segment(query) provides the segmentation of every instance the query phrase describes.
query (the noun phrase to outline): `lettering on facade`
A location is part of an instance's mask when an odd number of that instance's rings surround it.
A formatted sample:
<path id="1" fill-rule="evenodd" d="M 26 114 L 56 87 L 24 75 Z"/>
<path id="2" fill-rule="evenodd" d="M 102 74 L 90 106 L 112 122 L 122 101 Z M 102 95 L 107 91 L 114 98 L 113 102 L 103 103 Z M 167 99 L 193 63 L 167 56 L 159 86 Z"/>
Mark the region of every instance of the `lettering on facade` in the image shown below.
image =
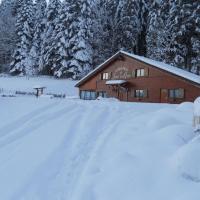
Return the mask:
<path id="1" fill-rule="evenodd" d="M 113 78 L 116 79 L 127 79 L 131 78 L 135 76 L 135 71 L 130 71 L 125 67 L 120 67 L 116 69 L 113 74 Z"/>

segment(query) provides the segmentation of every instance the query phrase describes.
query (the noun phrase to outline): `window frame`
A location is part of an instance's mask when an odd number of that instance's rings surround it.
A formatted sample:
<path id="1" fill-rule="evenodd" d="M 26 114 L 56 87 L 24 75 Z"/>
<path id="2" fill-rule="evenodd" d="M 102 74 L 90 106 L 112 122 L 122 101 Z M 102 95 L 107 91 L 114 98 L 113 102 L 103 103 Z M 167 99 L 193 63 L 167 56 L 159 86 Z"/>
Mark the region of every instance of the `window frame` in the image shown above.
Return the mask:
<path id="1" fill-rule="evenodd" d="M 145 77 L 145 69 L 143 68 L 139 68 L 141 69 L 136 69 L 136 77 Z"/>
<path id="2" fill-rule="evenodd" d="M 92 90 L 81 90 L 80 93 L 80 99 L 85 100 L 96 100 L 97 96 L 97 95 L 96 91 Z"/>
<path id="3" fill-rule="evenodd" d="M 168 96 L 169 98 L 174 99 L 184 99 L 185 97 L 185 90 L 182 88 L 176 88 L 174 89 L 169 89 Z"/>
<path id="4" fill-rule="evenodd" d="M 109 80 L 109 72 L 103 72 L 102 75 L 102 80 Z"/>
<path id="5" fill-rule="evenodd" d="M 97 94 L 98 97 L 107 98 L 108 96 L 107 97 L 107 92 L 105 91 L 98 91 Z"/>
<path id="6" fill-rule="evenodd" d="M 148 96 L 148 89 L 137 89 L 135 90 L 134 91 L 134 97 L 140 99 L 147 98 Z"/>

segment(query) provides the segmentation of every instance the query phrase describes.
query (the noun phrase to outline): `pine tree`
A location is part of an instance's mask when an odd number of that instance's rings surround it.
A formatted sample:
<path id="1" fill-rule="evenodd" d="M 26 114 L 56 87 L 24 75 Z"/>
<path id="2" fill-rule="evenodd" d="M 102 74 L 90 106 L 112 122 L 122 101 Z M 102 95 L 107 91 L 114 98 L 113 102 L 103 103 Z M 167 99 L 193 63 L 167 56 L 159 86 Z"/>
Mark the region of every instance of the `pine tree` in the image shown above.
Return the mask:
<path id="1" fill-rule="evenodd" d="M 169 46 L 166 51 L 166 61 L 171 64 L 179 67 L 189 71 L 192 71 L 192 58 L 194 57 L 195 53 L 193 50 L 192 43 L 192 39 L 195 33 L 196 25 L 196 17 L 194 17 L 193 12 L 198 6 L 198 0 L 195 0 L 191 2 L 189 2 L 181 0 L 176 0 L 173 2 L 171 2 L 170 15 L 166 26 L 169 31 L 170 31 L 171 35 L 170 42 Z"/>
<path id="2" fill-rule="evenodd" d="M 167 62 L 166 52 L 169 47 L 171 39 L 171 32 L 166 26 L 169 15 L 170 5 L 171 5 L 171 1 L 161 0 L 161 2 L 159 3 L 155 1 L 154 2 L 150 8 L 148 24 L 147 35 L 147 57 L 161 61 Z"/>
<path id="3" fill-rule="evenodd" d="M 137 1 L 127 0 L 119 0 L 115 16 L 115 22 L 116 20 L 115 29 L 115 45 L 116 51 L 120 49 L 123 49 L 132 52 L 136 53 L 138 37 L 139 29 L 139 20 L 138 15 L 139 17 L 138 8 L 139 10 L 139 5 Z"/>
<path id="4" fill-rule="evenodd" d="M 112 0 L 97 0 L 95 5 L 93 8 L 93 13 L 95 13 L 95 20 L 91 30 L 92 30 L 93 37 L 91 38 L 92 40 L 93 54 L 93 66 L 97 66 L 115 53 L 116 49 L 114 46 L 114 38 L 115 34 L 114 27 L 114 20 L 113 22 L 115 11 L 116 13 L 117 2 Z"/>
<path id="5" fill-rule="evenodd" d="M 147 50 L 147 43 L 146 39 L 147 33 L 147 24 L 149 13 L 149 9 L 151 6 L 153 0 L 139 0 L 138 3 L 139 4 L 138 9 L 139 17 L 138 15 L 140 27 L 139 28 L 138 38 L 137 43 L 137 47 L 136 54 L 144 56 L 146 56 Z"/>
<path id="6" fill-rule="evenodd" d="M 56 62 L 56 57 L 55 55 L 56 53 L 54 45 L 55 44 L 56 28 L 56 27 L 59 22 L 59 18 L 61 6 L 61 4 L 60 0 L 50 0 L 45 13 L 46 17 L 46 27 L 44 31 L 43 40 L 41 47 L 41 52 L 39 60 L 39 69 L 40 73 L 50 75 L 54 75 L 54 73 L 53 69 L 55 68 Z"/>
<path id="7" fill-rule="evenodd" d="M 41 50 L 41 45 L 44 38 L 44 33 L 46 26 L 46 22 L 45 13 L 47 5 L 46 0 L 36 0 L 35 4 L 34 24 L 34 32 L 32 45 L 29 56 L 31 65 L 35 74 L 37 74 L 39 69 L 39 61 Z"/>
<path id="8" fill-rule="evenodd" d="M 138 1 L 126 0 L 119 0 L 115 1 L 109 0 L 111 1 L 98 1 L 96 5 L 96 14 L 97 12 L 96 18 L 97 20 L 94 27 L 94 35 L 96 36 L 93 43 L 94 47 L 94 63 L 98 64 L 115 53 L 121 49 L 136 53 L 137 49 L 138 38 L 139 28 L 139 5 Z M 103 52 L 103 56 L 100 55 L 99 52 Z"/>
<path id="9" fill-rule="evenodd" d="M 191 70 L 192 72 L 197 74 L 200 75 L 200 5 L 197 5 L 195 10 L 193 12 L 192 16 L 195 20 L 195 28 L 196 26 L 194 34 L 191 40 L 192 40 L 192 49 L 194 54 L 193 55 L 191 63 L 192 63 L 192 68 Z"/>
<path id="10" fill-rule="evenodd" d="M 32 0 L 18 0 L 16 8 L 17 12 L 16 33 L 18 38 L 17 45 L 17 47 L 13 56 L 14 61 L 11 64 L 11 71 L 10 69 L 11 74 L 31 74 L 32 70 L 29 61 L 29 54 L 32 42 L 33 28 L 33 4 Z"/>
<path id="11" fill-rule="evenodd" d="M 15 17 L 14 9 L 15 1 L 17 0 L 3 0 L 0 5 L 0 72 L 8 71 L 8 68 L 10 64 L 11 60 L 11 56 L 13 52 L 13 49 L 15 49 L 16 42 L 15 25 L 16 15 Z"/>
<path id="12" fill-rule="evenodd" d="M 147 37 L 147 57 L 151 58 L 156 59 L 158 60 L 160 52 L 160 50 L 158 46 L 159 38 L 159 36 L 161 32 L 160 27 L 162 27 L 163 28 L 161 19 L 160 14 L 160 10 L 159 4 L 155 1 L 152 5 L 150 10 L 148 18 L 149 18 L 148 23 L 147 34 L 146 39 Z"/>
<path id="13" fill-rule="evenodd" d="M 92 47 L 90 41 L 90 29 L 92 21 L 91 16 L 92 18 L 92 8 L 91 10 L 92 1 L 86 0 L 73 0 L 70 2 L 69 9 L 69 31 L 68 29 L 69 35 L 69 62 L 68 67 L 69 69 L 73 74 L 72 78 L 75 79 L 79 78 L 83 76 L 89 72 L 92 68 Z"/>
<path id="14" fill-rule="evenodd" d="M 66 1 L 64 1 L 60 10 L 60 14 L 59 21 L 56 27 L 55 28 L 54 35 L 55 39 L 53 44 L 55 51 L 55 55 L 56 59 L 53 67 L 52 70 L 54 72 L 54 76 L 58 77 L 59 78 L 65 77 L 66 78 L 72 78 L 73 74 L 73 70 L 72 73 L 69 68 L 69 58 L 68 54 L 69 46 L 69 35 L 68 31 L 69 23 L 69 17 L 68 2 Z"/>

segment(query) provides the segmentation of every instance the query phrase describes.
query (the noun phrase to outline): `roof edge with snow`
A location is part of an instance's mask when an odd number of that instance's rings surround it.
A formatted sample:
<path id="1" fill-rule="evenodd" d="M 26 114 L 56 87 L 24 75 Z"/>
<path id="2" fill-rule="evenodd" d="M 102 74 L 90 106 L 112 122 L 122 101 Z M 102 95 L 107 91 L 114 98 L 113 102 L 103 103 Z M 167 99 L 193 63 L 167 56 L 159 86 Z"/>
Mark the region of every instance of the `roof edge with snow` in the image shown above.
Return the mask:
<path id="1" fill-rule="evenodd" d="M 121 50 L 119 51 L 111 57 L 101 64 L 96 68 L 84 77 L 79 81 L 77 83 L 74 87 L 78 87 L 84 83 L 93 76 L 97 74 L 98 72 L 102 70 L 110 63 L 115 60 L 118 56 L 123 55 L 130 57 L 138 61 L 142 62 L 158 69 L 159 69 L 163 70 L 172 74 L 190 81 L 200 85 L 200 76 L 197 75 L 174 66 L 161 62 L 157 61 L 144 57 L 133 54 Z"/>

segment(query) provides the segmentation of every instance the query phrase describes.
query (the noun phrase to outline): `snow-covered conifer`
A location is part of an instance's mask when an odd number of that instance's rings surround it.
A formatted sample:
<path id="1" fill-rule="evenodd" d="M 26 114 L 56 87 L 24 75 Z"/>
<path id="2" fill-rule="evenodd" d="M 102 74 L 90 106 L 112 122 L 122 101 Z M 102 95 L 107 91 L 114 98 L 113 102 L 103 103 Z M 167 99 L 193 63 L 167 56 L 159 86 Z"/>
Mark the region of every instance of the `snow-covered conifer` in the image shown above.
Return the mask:
<path id="1" fill-rule="evenodd" d="M 30 63 L 35 73 L 38 73 L 39 61 L 41 50 L 41 45 L 44 38 L 44 31 L 46 27 L 46 22 L 45 13 L 47 4 L 46 0 L 36 0 L 34 11 L 35 9 L 34 16 L 34 31 L 32 45 L 29 55 L 30 61 Z"/>
<path id="2" fill-rule="evenodd" d="M 17 15 L 16 28 L 16 32 L 18 39 L 17 43 L 17 47 L 14 53 L 13 58 L 14 59 L 12 63 L 11 64 L 11 68 L 10 72 L 13 74 L 32 74 L 32 71 L 29 58 L 29 54 L 32 42 L 33 30 L 33 4 L 32 0 L 18 0 L 17 5 Z"/>
<path id="3" fill-rule="evenodd" d="M 90 0 L 72 0 L 69 5 L 69 25 L 68 29 L 69 39 L 69 60 L 68 67 L 69 69 L 73 74 L 72 78 L 75 79 L 79 78 L 83 76 L 89 72 L 92 68 L 92 48 L 90 38 L 91 38 L 91 34 L 90 29 L 91 31 L 92 17 L 92 11 L 91 7 L 92 5 L 92 1 Z"/>
<path id="4" fill-rule="evenodd" d="M 193 11 L 198 7 L 199 1 L 197 0 L 191 2 L 180 0 L 176 0 L 171 3 L 170 14 L 166 27 L 171 33 L 171 39 L 170 37 L 171 42 L 166 52 L 166 61 L 169 63 L 192 72 L 192 58 L 194 57 L 195 53 L 192 46 L 193 46 L 192 41 L 196 31 L 196 16 L 192 15 L 195 13 Z"/>
<path id="5" fill-rule="evenodd" d="M 43 74 L 54 75 L 53 70 L 55 64 L 56 59 L 55 54 L 56 53 L 53 45 L 55 41 L 55 37 L 56 33 L 55 34 L 57 24 L 59 23 L 59 18 L 61 6 L 61 4 L 60 0 L 50 0 L 47 7 L 45 15 L 46 15 L 46 26 L 44 32 L 42 41 L 41 50 L 39 61 L 39 72 Z"/>
<path id="6" fill-rule="evenodd" d="M 1 4 L 0 5 L 0 72 L 7 71 L 11 61 L 11 56 L 13 53 L 13 49 L 15 49 L 16 42 L 15 25 L 16 15 L 15 17 L 14 9 L 16 0 L 2 0 Z"/>

